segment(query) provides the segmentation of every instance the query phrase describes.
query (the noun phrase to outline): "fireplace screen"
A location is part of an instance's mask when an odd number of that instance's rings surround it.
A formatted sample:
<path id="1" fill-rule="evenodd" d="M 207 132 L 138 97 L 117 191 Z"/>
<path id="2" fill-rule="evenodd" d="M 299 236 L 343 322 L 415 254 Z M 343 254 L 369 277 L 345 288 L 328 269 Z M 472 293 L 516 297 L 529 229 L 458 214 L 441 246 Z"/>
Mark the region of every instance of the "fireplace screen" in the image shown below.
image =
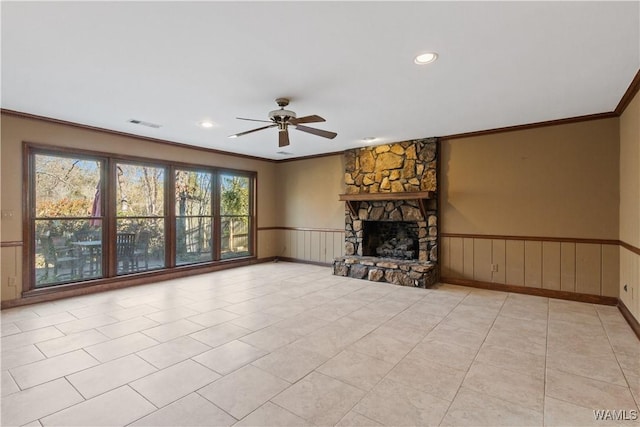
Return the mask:
<path id="1" fill-rule="evenodd" d="M 418 226 L 416 222 L 389 221 L 364 221 L 363 228 L 363 255 L 399 259 L 417 259 L 419 247 L 418 238 Z"/>

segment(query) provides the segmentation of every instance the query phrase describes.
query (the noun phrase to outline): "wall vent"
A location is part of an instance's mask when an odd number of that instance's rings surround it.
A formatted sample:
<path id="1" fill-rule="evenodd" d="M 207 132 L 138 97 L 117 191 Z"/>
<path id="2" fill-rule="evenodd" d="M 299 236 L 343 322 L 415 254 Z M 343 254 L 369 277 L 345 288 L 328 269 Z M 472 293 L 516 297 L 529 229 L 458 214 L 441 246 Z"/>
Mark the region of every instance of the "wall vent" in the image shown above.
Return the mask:
<path id="1" fill-rule="evenodd" d="M 156 129 L 161 127 L 161 125 L 153 123 L 135 119 L 131 119 L 127 122 L 134 124 L 148 127 L 152 128 L 156 128 Z"/>

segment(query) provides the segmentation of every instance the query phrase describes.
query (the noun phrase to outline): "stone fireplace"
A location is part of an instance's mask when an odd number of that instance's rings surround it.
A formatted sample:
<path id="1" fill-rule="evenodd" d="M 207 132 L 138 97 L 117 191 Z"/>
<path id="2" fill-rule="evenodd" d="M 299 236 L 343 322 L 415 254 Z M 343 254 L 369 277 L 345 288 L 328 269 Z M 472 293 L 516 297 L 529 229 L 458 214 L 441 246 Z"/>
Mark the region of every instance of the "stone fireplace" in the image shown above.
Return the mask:
<path id="1" fill-rule="evenodd" d="M 438 143 L 435 138 L 429 138 L 345 152 L 345 175 L 346 193 L 339 196 L 346 202 L 345 221 L 345 256 L 334 260 L 334 274 L 344 276 L 393 283 L 408 286 L 430 286 L 438 281 L 438 230 L 437 177 Z"/>

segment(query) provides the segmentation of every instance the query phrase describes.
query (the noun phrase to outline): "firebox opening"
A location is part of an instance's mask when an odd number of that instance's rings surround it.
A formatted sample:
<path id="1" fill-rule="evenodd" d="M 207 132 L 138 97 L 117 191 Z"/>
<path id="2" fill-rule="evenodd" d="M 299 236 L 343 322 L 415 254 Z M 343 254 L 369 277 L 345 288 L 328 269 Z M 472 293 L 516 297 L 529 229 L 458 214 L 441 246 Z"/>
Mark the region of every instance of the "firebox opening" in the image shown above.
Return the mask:
<path id="1" fill-rule="evenodd" d="M 418 226 L 416 222 L 391 221 L 363 221 L 363 255 L 399 259 L 417 259 L 419 251 Z"/>

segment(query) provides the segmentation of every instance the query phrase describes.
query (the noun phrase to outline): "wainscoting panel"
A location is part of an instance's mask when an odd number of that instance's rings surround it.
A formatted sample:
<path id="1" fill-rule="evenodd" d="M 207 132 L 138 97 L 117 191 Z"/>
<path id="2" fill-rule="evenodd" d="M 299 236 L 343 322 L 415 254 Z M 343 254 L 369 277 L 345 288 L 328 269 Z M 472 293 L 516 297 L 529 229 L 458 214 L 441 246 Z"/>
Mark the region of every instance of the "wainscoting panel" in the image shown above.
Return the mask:
<path id="1" fill-rule="evenodd" d="M 463 272 L 462 276 L 465 277 L 474 278 L 474 243 L 475 239 L 471 238 L 463 238 Z"/>
<path id="2" fill-rule="evenodd" d="M 305 238 L 308 231 L 300 231 L 293 234 L 297 242 L 296 245 L 296 252 L 294 257 L 298 259 L 310 260 L 309 253 L 310 255 L 310 248 L 306 245 Z"/>
<path id="3" fill-rule="evenodd" d="M 560 264 L 561 268 L 561 291 L 576 292 L 576 288 L 575 284 L 576 278 L 576 252 L 575 248 L 576 244 L 572 242 L 561 242 Z"/>
<path id="4" fill-rule="evenodd" d="M 333 259 L 344 255 L 344 232 L 333 232 L 331 234 L 333 241 L 333 252 L 331 256 L 328 261 Z"/>
<path id="5" fill-rule="evenodd" d="M 320 236 L 321 238 L 320 232 L 314 231 L 309 231 L 310 239 L 310 259 L 315 262 L 320 262 L 322 257 L 320 255 L 321 251 L 321 241 Z"/>
<path id="6" fill-rule="evenodd" d="M 619 245 L 607 241 L 586 242 L 579 239 L 534 238 L 503 236 L 490 236 L 444 235 L 441 241 L 442 268 L 441 273 L 443 278 L 459 279 L 519 286 L 613 297 L 618 297 L 620 252 Z"/>
<path id="7" fill-rule="evenodd" d="M 621 293 L 620 298 L 628 308 L 631 313 L 635 315 L 636 319 L 640 319 L 640 295 L 638 295 L 638 283 L 640 283 L 640 255 L 630 250 L 625 247 L 621 247 L 620 252 L 620 268 L 621 273 L 620 282 L 622 287 L 626 285 L 628 290 L 621 289 L 620 292 Z"/>
<path id="8" fill-rule="evenodd" d="M 258 230 L 257 243 L 258 241 L 258 258 L 266 258 L 276 256 L 280 249 L 281 243 L 281 235 L 278 230 L 267 229 L 265 230 Z"/>
<path id="9" fill-rule="evenodd" d="M 524 286 L 525 282 L 524 280 L 525 266 L 525 242 L 520 240 L 505 240 L 506 248 L 506 259 L 504 268 L 506 272 L 506 283 L 520 286 Z"/>
<path id="10" fill-rule="evenodd" d="M 601 268 L 601 245 L 581 243 L 576 243 L 576 292 L 590 294 L 600 294 Z"/>
<path id="11" fill-rule="evenodd" d="M 326 229 L 315 229 L 284 227 L 277 227 L 277 231 L 281 234 L 281 238 L 282 246 L 275 256 L 316 263 L 331 264 L 334 258 L 343 256 L 344 252 L 344 231 L 340 230 Z"/>
<path id="12" fill-rule="evenodd" d="M 20 297 L 22 286 L 22 245 L 17 246 L 2 246 L 0 249 L 0 267 L 2 284 L 1 289 L 1 300 L 10 300 Z"/>
<path id="13" fill-rule="evenodd" d="M 619 292 L 620 274 L 620 247 L 611 245 L 602 245 L 602 295 L 617 297 Z"/>
<path id="14" fill-rule="evenodd" d="M 491 264 L 492 264 L 492 241 L 488 239 L 473 239 L 473 274 L 474 280 L 489 282 L 492 280 Z"/>
<path id="15" fill-rule="evenodd" d="M 452 277 L 459 278 L 463 278 L 464 264 L 464 239 L 449 239 L 450 254 L 450 258 L 449 267 Z"/>
<path id="16" fill-rule="evenodd" d="M 495 238 L 492 242 L 492 263 L 496 265 L 497 271 L 492 271 L 492 279 L 491 281 L 495 283 L 506 284 L 506 272 L 505 268 L 506 260 L 506 240 L 495 240 Z"/>
<path id="17" fill-rule="evenodd" d="M 561 242 L 542 242 L 542 288 L 547 289 L 560 290 L 561 275 L 560 271 L 561 255 Z"/>
<path id="18" fill-rule="evenodd" d="M 298 254 L 297 251 L 297 246 L 298 248 L 297 241 L 297 234 L 299 233 L 294 233 L 296 232 L 289 230 L 285 230 L 288 234 L 288 245 L 285 245 L 285 256 L 290 256 L 288 257 L 296 258 Z"/>
<path id="19" fill-rule="evenodd" d="M 538 241 L 525 241 L 525 263 L 524 267 L 525 279 L 525 286 L 527 287 L 542 288 L 542 242 Z"/>

